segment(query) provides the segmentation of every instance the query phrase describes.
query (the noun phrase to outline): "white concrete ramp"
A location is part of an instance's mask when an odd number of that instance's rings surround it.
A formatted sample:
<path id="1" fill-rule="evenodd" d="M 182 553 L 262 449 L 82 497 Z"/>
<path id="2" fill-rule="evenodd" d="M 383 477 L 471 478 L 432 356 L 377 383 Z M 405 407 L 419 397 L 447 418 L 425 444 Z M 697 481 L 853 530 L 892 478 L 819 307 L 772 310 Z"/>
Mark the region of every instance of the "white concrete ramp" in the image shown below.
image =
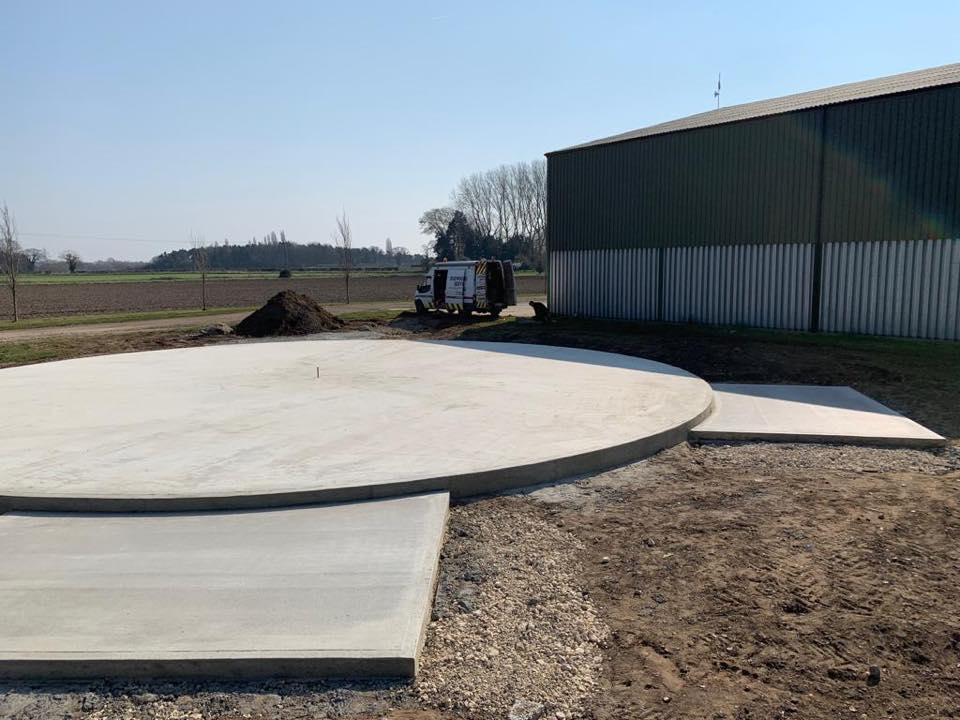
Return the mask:
<path id="1" fill-rule="evenodd" d="M 272 510 L 141 515 L 10 513 L 0 519 L 0 677 L 220 677 L 413 676 L 431 603 L 449 501 L 446 492 L 384 500 Z"/>
<path id="2" fill-rule="evenodd" d="M 690 438 L 694 440 L 764 440 L 790 442 L 835 442 L 914 447 L 944 445 L 943 437 L 849 387 L 838 386 L 760 385 L 719 383 L 711 385 L 714 391 L 714 409 L 712 414 L 690 431 Z"/>

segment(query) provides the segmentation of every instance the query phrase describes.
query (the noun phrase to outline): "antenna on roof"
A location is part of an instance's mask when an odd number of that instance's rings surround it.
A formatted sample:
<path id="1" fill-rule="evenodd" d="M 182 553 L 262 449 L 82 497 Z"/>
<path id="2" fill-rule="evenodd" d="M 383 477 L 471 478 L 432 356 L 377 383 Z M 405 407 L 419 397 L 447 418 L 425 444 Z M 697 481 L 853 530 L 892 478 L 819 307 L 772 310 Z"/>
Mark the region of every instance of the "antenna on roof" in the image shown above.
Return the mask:
<path id="1" fill-rule="evenodd" d="M 721 76 L 719 72 L 718 73 L 717 87 L 714 93 L 714 97 L 716 98 L 717 106 L 718 111 L 720 108 L 721 81 Z"/>

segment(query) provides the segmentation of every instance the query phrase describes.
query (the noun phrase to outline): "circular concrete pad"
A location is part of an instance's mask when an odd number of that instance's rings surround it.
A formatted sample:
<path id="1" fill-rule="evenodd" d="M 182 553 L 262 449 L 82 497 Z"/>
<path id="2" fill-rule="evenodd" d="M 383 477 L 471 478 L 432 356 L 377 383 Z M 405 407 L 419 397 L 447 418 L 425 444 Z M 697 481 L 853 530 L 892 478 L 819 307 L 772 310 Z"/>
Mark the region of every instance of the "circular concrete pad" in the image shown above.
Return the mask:
<path id="1" fill-rule="evenodd" d="M 259 507 L 368 498 L 444 489 L 456 495 L 476 494 L 556 479 L 633 460 L 684 440 L 688 429 L 708 413 L 713 395 L 707 383 L 684 371 L 644 359 L 599 352 L 522 344 L 339 339 L 252 343 L 103 356 L 0 370 L 0 396 L 13 412 L 0 416 L 0 508 L 44 510 L 175 510 Z"/>

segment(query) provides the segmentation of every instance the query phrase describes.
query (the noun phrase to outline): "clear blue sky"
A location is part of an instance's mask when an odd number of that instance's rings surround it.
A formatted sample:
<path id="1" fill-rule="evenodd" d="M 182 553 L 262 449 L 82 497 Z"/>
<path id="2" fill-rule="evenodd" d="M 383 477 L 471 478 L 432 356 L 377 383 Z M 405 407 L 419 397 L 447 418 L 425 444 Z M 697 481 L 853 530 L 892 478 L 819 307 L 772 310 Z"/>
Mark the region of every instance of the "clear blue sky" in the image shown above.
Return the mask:
<path id="1" fill-rule="evenodd" d="M 191 229 L 212 241 L 240 242 L 283 228 L 294 242 L 329 241 L 335 214 L 343 207 L 352 219 L 356 245 L 382 245 L 386 237 L 415 251 L 423 244 L 416 221 L 426 208 L 444 204 L 459 176 L 505 163 L 533 159 L 549 150 L 709 109 L 718 69 L 723 72 L 723 103 L 727 105 L 954 62 L 960 2 L 945 2 L 655 3 L 625 2 L 222 2 L 62 2 L 0 0 L 0 196 L 16 214 L 24 245 L 77 250 L 84 257 L 147 258 L 163 249 L 186 245 Z M 144 240 L 97 240 L 87 236 Z"/>

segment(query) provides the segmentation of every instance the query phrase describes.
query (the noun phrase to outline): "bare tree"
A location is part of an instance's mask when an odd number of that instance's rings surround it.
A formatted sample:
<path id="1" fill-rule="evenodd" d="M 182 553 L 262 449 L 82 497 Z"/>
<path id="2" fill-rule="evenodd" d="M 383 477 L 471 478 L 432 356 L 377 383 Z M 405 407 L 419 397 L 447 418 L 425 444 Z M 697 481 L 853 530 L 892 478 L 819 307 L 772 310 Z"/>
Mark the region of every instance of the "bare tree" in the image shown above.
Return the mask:
<path id="1" fill-rule="evenodd" d="M 22 253 L 17 240 L 17 231 L 14 217 L 5 203 L 0 208 L 0 271 L 4 275 L 12 296 L 12 313 L 14 322 L 19 322 L 19 316 L 17 292 L 18 278 Z"/>
<path id="2" fill-rule="evenodd" d="M 471 226 L 482 236 L 492 237 L 503 243 L 519 237 L 525 244 L 524 253 L 540 266 L 543 260 L 545 241 L 546 195 L 546 167 L 544 161 L 538 160 L 530 163 L 523 162 L 508 166 L 503 166 L 481 173 L 475 173 L 461 179 L 452 195 L 452 203 L 457 210 L 463 212 Z M 422 228 L 426 214 L 421 220 Z"/>
<path id="3" fill-rule="evenodd" d="M 435 237 L 437 234 L 445 232 L 454 215 L 455 210 L 451 207 L 432 208 L 423 213 L 419 220 L 420 227 L 422 233 Z"/>
<path id="4" fill-rule="evenodd" d="M 36 271 L 39 264 L 44 263 L 47 259 L 47 250 L 40 248 L 24 248 L 23 253 L 32 271 Z"/>
<path id="5" fill-rule="evenodd" d="M 60 259 L 67 263 L 68 269 L 71 274 L 75 273 L 81 260 L 80 256 L 75 251 L 68 250 L 60 254 Z"/>
<path id="6" fill-rule="evenodd" d="M 208 265 L 208 256 L 203 237 L 201 234 L 191 232 L 191 242 L 192 248 L 191 253 L 195 269 L 201 273 L 201 303 L 203 312 L 207 310 L 206 284 Z"/>
<path id="7" fill-rule="evenodd" d="M 349 289 L 350 277 L 352 269 L 352 233 L 349 220 L 344 210 L 341 215 L 337 216 L 336 221 L 337 228 L 333 235 L 333 241 L 338 251 L 338 255 L 342 272 L 343 272 L 345 284 L 346 304 L 350 304 L 350 293 Z"/>

